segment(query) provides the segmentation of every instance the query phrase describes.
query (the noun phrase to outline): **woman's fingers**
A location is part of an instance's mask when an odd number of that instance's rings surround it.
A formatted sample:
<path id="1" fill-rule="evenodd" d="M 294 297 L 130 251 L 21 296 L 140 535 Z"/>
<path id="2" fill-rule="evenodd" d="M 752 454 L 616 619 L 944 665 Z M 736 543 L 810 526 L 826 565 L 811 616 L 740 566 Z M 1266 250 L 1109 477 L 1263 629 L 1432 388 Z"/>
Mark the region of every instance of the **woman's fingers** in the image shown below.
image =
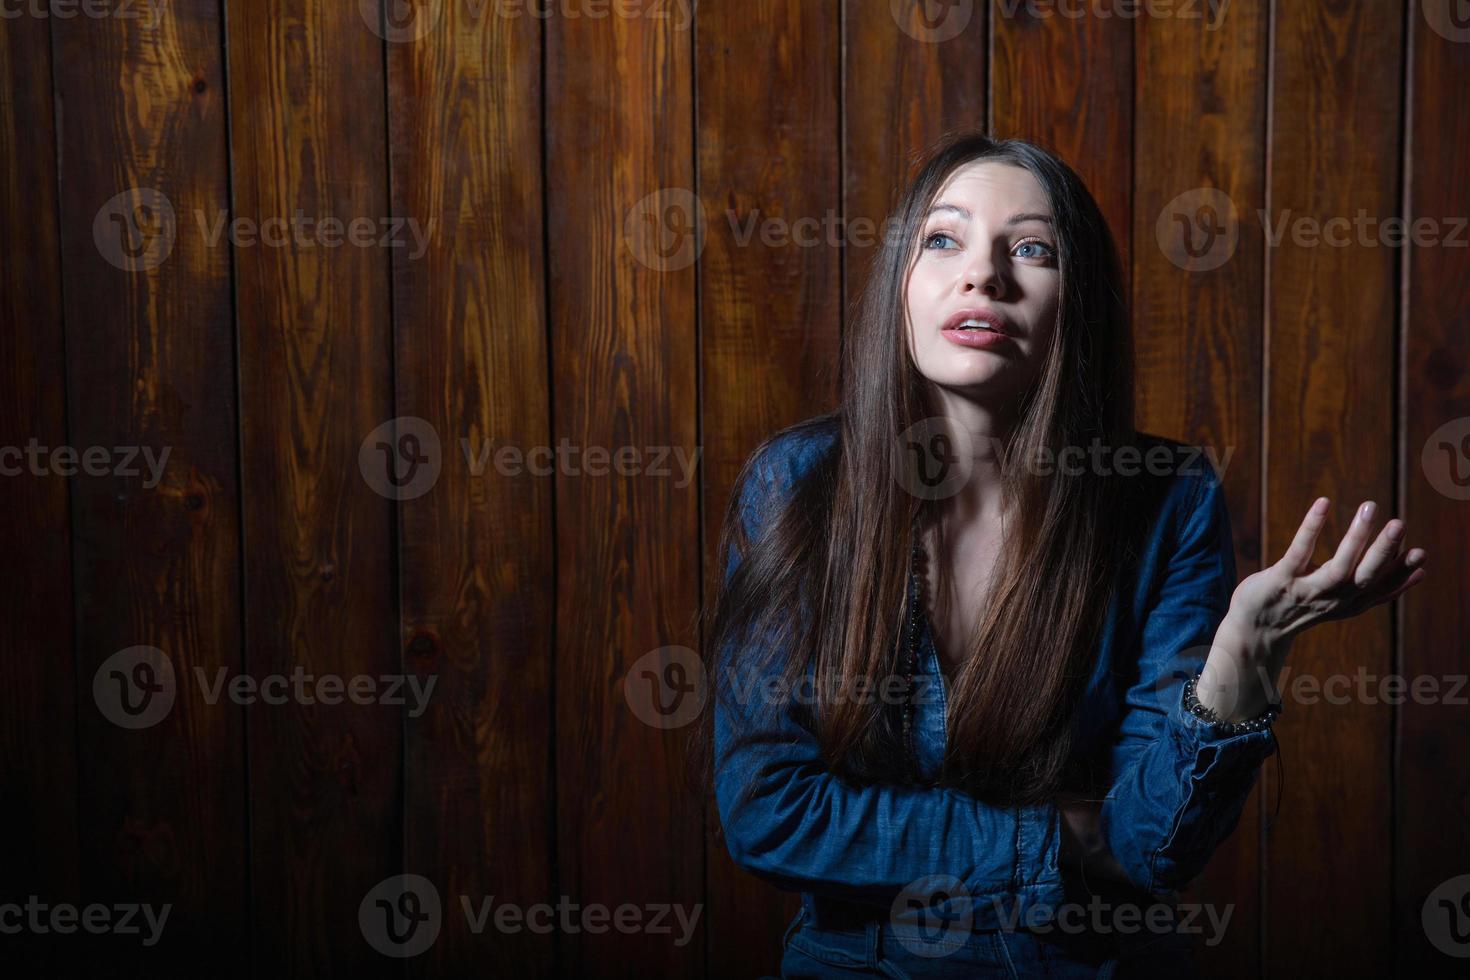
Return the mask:
<path id="1" fill-rule="evenodd" d="M 1318 536 L 1325 523 L 1328 511 L 1328 497 L 1319 497 L 1309 509 L 1281 560 L 1287 570 L 1294 575 L 1301 575 L 1306 571 L 1314 551 Z"/>
<path id="2" fill-rule="evenodd" d="M 1372 502 L 1364 502 L 1358 508 L 1347 532 L 1344 536 L 1332 558 L 1308 578 L 1309 584 L 1320 588 L 1330 584 L 1354 579 L 1354 567 L 1358 564 L 1371 533 L 1373 507 Z"/>
<path id="3" fill-rule="evenodd" d="M 1401 520 L 1393 519 L 1384 527 L 1354 571 L 1353 583 L 1362 589 L 1371 585 L 1387 572 L 1394 563 L 1404 542 L 1404 524 Z"/>
<path id="4" fill-rule="evenodd" d="M 1391 602 L 1423 579 L 1425 573 L 1422 567 L 1405 565 L 1401 563 L 1383 587 L 1386 592 L 1379 598 L 1374 599 L 1370 606 Z"/>

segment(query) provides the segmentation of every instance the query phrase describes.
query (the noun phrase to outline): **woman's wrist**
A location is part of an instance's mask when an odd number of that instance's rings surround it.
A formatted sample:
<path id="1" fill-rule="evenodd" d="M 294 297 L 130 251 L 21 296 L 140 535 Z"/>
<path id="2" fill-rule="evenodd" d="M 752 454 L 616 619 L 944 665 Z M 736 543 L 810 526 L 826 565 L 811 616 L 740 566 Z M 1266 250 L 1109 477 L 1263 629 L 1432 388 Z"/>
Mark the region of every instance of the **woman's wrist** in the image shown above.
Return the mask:
<path id="1" fill-rule="evenodd" d="M 1294 637 L 1264 624 L 1248 610 L 1233 604 L 1220 624 L 1195 690 L 1199 702 L 1222 722 L 1241 722 L 1258 717 L 1280 700 L 1276 682 Z"/>

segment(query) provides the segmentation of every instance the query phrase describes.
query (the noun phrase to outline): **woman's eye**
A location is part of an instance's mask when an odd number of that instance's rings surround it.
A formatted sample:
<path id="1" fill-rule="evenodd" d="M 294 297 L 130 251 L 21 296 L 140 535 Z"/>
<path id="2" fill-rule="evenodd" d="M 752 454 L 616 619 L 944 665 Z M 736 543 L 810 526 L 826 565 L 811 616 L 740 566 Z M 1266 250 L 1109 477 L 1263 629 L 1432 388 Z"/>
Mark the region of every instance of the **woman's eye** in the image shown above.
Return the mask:
<path id="1" fill-rule="evenodd" d="M 945 246 L 933 244 L 937 241 L 947 241 L 951 243 L 951 248 L 956 243 L 955 239 L 947 233 L 943 232 L 934 232 L 924 238 L 924 248 L 940 248 Z"/>
<path id="2" fill-rule="evenodd" d="M 1020 258 L 1051 258 L 1054 254 L 1054 250 L 1047 244 L 1039 240 L 1028 240 L 1017 245 L 1015 251 Z"/>

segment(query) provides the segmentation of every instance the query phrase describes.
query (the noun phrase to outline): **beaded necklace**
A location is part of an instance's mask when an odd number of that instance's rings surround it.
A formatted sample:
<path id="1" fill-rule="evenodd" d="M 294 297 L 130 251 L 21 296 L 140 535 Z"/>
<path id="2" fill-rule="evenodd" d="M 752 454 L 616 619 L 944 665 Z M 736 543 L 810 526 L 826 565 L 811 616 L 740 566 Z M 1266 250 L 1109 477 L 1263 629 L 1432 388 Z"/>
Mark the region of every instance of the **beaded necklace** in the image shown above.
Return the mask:
<path id="1" fill-rule="evenodd" d="M 909 572 L 909 607 L 907 645 L 902 661 L 901 671 L 904 679 L 905 696 L 902 711 L 902 729 L 904 744 L 912 752 L 914 748 L 912 735 L 916 710 L 915 692 L 918 669 L 919 636 L 923 619 L 924 588 L 917 565 L 924 552 L 919 539 L 918 524 L 913 527 Z"/>

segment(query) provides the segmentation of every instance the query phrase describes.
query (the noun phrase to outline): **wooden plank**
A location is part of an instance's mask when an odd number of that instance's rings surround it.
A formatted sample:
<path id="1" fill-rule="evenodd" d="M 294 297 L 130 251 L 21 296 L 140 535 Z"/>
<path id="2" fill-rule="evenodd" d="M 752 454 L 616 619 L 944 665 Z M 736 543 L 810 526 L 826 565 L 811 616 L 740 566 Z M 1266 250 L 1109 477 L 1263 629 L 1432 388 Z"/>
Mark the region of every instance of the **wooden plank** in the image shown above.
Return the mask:
<path id="1" fill-rule="evenodd" d="M 439 434 L 444 466 L 431 491 L 400 503 L 402 642 L 412 671 L 437 678 L 428 712 L 406 719 L 406 867 L 436 883 L 447 900 L 443 928 L 431 950 L 408 961 L 415 975 L 468 975 L 488 964 L 512 965 L 516 976 L 547 976 L 552 968 L 553 936 L 542 931 L 487 928 L 475 935 L 453 895 L 529 907 L 551 896 L 551 668 L 554 604 L 552 481 L 521 468 L 497 466 L 494 453 L 550 443 L 544 302 L 541 152 L 541 22 L 531 17 L 471 16 L 467 7 L 452 17 L 447 9 L 430 31 L 388 45 L 394 213 L 434 228 L 423 256 L 394 251 L 397 414 L 424 419 Z"/>
<path id="2" fill-rule="evenodd" d="M 684 729 L 659 729 L 640 721 L 624 698 L 624 678 L 638 659 L 668 644 L 694 648 L 699 586 L 697 483 L 683 478 L 674 449 L 692 461 L 697 442 L 694 237 L 682 231 L 693 215 L 692 4 L 648 2 L 611 8 L 608 18 L 556 17 L 547 20 L 547 119 L 551 349 L 556 376 L 553 435 L 578 453 L 556 469 L 557 587 L 556 728 L 558 897 L 582 905 L 680 905 L 687 916 L 703 906 L 702 863 L 703 807 L 686 789 Z M 559 946 L 559 970 L 570 976 L 691 975 L 704 967 L 703 922 L 687 942 L 645 930 L 565 931 Z M 636 462 L 595 476 L 582 457 L 593 450 L 614 456 L 627 448 Z M 658 466 L 652 447 L 669 452 Z"/>
<path id="3" fill-rule="evenodd" d="M 231 118 L 236 216 L 252 223 L 298 221 L 288 234 L 279 225 L 235 248 L 241 385 L 247 668 L 255 678 L 281 674 L 374 678 L 401 673 L 393 561 L 392 502 L 371 485 L 359 463 L 359 450 L 393 414 L 389 293 L 390 245 L 410 237 L 379 224 L 389 217 L 382 38 L 362 17 L 358 5 L 312 0 L 251 0 L 229 4 Z M 358 908 L 379 883 L 402 868 L 401 781 L 403 706 L 294 699 L 252 712 L 250 729 L 252 914 L 255 972 L 265 974 L 398 973 L 402 964 L 370 945 Z M 353 238 L 328 219 L 365 229 Z"/>
<path id="4" fill-rule="evenodd" d="M 70 440 L 79 450 L 104 447 L 115 462 L 102 477 L 78 476 L 72 482 L 76 583 L 78 768 L 83 899 L 172 905 L 161 939 L 153 946 L 79 936 L 80 947 L 102 956 L 117 973 L 184 971 L 207 953 L 224 975 L 244 975 L 246 883 L 242 712 L 224 700 L 211 703 L 195 674 L 240 669 L 239 543 L 234 370 L 228 246 L 212 241 L 202 228 L 229 207 L 220 11 L 212 5 L 172 5 L 155 17 L 74 17 L 52 19 L 58 124 Z M 160 650 L 172 667 L 176 692 L 143 693 L 128 650 L 141 645 Z M 152 455 L 126 466 L 114 447 L 139 447 Z M 123 697 L 143 713 L 125 714 Z"/>
<path id="5" fill-rule="evenodd" d="M 33 473 L 22 455 L 31 439 L 49 448 L 67 444 L 65 366 L 49 23 L 42 18 L 17 18 L 0 30 L 0 232 L 5 260 L 0 267 L 0 451 L 0 547 L 13 566 L 0 593 L 0 656 L 6 681 L 0 685 L 0 782 L 12 803 L 0 817 L 0 839 L 26 843 L 8 852 L 0 903 L 24 902 L 33 894 L 55 903 L 78 901 L 75 721 L 77 707 L 73 637 L 72 570 L 67 478 Z M 26 933 L 5 936 L 4 956 L 11 967 L 48 976 L 60 972 L 69 947 L 63 938 Z"/>
<path id="6" fill-rule="evenodd" d="M 1125 275 L 1130 271 L 1132 213 L 1132 138 L 1134 95 L 1133 19 L 1098 15 L 1096 5 L 1027 3 L 1016 0 L 994 0 L 990 7 L 993 35 L 991 114 L 993 133 L 999 137 L 1023 137 L 1051 148 L 1078 172 L 1096 199 L 1116 240 Z"/>
<path id="7" fill-rule="evenodd" d="M 1470 752 L 1464 686 L 1466 638 L 1470 633 L 1463 585 L 1470 577 L 1470 495 L 1465 439 L 1470 433 L 1470 386 L 1467 382 L 1467 325 L 1470 321 L 1470 250 L 1463 222 L 1470 213 L 1470 191 L 1464 179 L 1465 160 L 1470 159 L 1470 125 L 1463 110 L 1466 78 L 1470 76 L 1470 31 L 1448 19 L 1449 4 L 1425 4 L 1410 19 L 1412 49 L 1408 117 L 1408 219 L 1428 222 L 1418 244 L 1409 244 L 1401 297 L 1406 319 L 1402 341 L 1400 483 L 1409 546 L 1423 546 L 1428 553 L 1425 578 L 1398 603 L 1401 630 L 1396 671 L 1435 694 L 1408 697 L 1398 711 L 1395 865 L 1395 974 L 1403 976 L 1445 975 L 1463 962 L 1464 941 L 1449 930 L 1452 920 L 1462 937 L 1468 924 L 1460 905 L 1451 913 L 1440 901 L 1458 902 L 1467 889 L 1463 856 L 1470 852 L 1470 836 L 1461 802 L 1470 797 L 1470 779 L 1462 762 Z"/>
<path id="8" fill-rule="evenodd" d="M 1396 310 L 1394 251 L 1351 227 L 1360 213 L 1378 224 L 1399 212 L 1399 148 L 1402 9 L 1376 4 L 1334 6 L 1277 4 L 1274 32 L 1268 201 L 1267 477 L 1263 555 L 1279 559 L 1316 495 L 1330 496 L 1333 509 L 1315 560 L 1325 561 L 1341 541 L 1359 504 L 1372 498 L 1386 514 L 1393 503 L 1393 425 L 1386 407 L 1392 389 Z M 1392 707 L 1353 697 L 1342 704 L 1289 702 L 1276 726 L 1285 759 L 1284 782 L 1267 766 L 1267 800 L 1281 794 L 1280 815 L 1265 835 L 1265 960 L 1273 974 L 1384 975 L 1390 968 L 1391 889 L 1390 760 Z M 1325 624 L 1300 637 L 1287 661 L 1294 673 L 1322 679 L 1364 671 L 1382 678 L 1392 668 L 1389 610 L 1380 607 L 1345 623 Z"/>
<path id="9" fill-rule="evenodd" d="M 741 463 L 763 438 L 779 428 L 832 406 L 837 378 L 841 295 L 839 264 L 844 242 L 861 229 L 844 223 L 839 198 L 838 6 L 834 3 L 761 2 L 710 5 L 702 9 L 697 56 L 700 200 L 710 221 L 702 257 L 699 317 L 703 343 L 703 439 L 708 467 L 704 490 L 706 590 L 714 589 L 719 568 L 715 552 L 727 502 Z M 782 936 L 800 901 L 739 870 L 730 859 L 710 798 L 707 876 L 710 969 L 715 975 L 749 977 L 778 974 Z M 750 78 L 761 78 L 759 105 L 751 104 Z"/>
<path id="10" fill-rule="evenodd" d="M 1260 464 L 1264 237 L 1255 215 L 1264 206 L 1267 33 L 1266 3 L 1236 1 L 1220 19 L 1145 16 L 1138 21 L 1135 126 L 1133 302 L 1138 428 L 1210 448 L 1221 462 L 1237 551 L 1237 573 L 1242 578 L 1261 568 Z M 1237 827 L 1184 900 L 1231 910 L 1227 935 L 1220 944 L 1205 949 L 1203 933 L 1195 955 L 1205 976 L 1234 977 L 1259 973 L 1260 789 L 1247 803 Z"/>
<path id="11" fill-rule="evenodd" d="M 987 129 L 989 29 L 983 4 L 926 7 L 922 4 L 902 5 L 866 0 L 844 0 L 843 179 L 843 215 L 851 229 L 877 228 L 877 236 L 908 181 L 921 152 L 945 132 L 959 128 Z M 851 304 L 859 294 L 878 246 L 853 235 L 844 250 L 846 303 Z M 924 16 L 940 10 L 940 19 Z"/>

